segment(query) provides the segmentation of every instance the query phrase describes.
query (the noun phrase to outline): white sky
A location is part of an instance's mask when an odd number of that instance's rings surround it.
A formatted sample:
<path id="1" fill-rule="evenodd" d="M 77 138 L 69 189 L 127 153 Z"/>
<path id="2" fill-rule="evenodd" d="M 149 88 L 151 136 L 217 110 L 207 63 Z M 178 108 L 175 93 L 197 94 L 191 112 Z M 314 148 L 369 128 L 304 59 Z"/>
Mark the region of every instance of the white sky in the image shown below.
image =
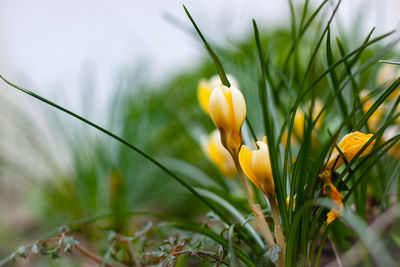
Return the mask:
<path id="1" fill-rule="evenodd" d="M 116 0 L 112 1 L 98 0 L 38 0 L 34 1 L 12 0 L 0 0 L 0 73 L 19 84 L 37 91 L 52 99 L 62 100 L 63 104 L 76 108 L 73 104 L 82 95 L 79 91 L 88 69 L 94 72 L 96 90 L 104 95 L 110 92 L 112 84 L 121 69 L 125 66 L 133 67 L 136 62 L 150 61 L 152 80 L 158 81 L 184 67 L 191 66 L 205 53 L 200 43 L 165 21 L 162 16 L 167 13 L 174 15 L 190 26 L 181 6 L 182 0 Z M 203 0 L 201 1 L 184 1 L 204 33 L 213 41 L 222 42 L 227 38 L 238 37 L 251 30 L 251 18 L 255 18 L 260 25 L 289 25 L 289 8 L 286 0 L 251 0 L 245 1 L 219 0 Z M 343 0 L 339 15 L 347 23 L 357 11 L 365 7 L 366 29 L 377 26 L 377 34 L 398 26 L 399 20 L 400 0 Z M 0 90 L 5 91 L 4 86 L 0 86 Z M 309 1 L 317 4 L 322 1 Z M 10 90 L 1 93 L 8 94 Z"/>

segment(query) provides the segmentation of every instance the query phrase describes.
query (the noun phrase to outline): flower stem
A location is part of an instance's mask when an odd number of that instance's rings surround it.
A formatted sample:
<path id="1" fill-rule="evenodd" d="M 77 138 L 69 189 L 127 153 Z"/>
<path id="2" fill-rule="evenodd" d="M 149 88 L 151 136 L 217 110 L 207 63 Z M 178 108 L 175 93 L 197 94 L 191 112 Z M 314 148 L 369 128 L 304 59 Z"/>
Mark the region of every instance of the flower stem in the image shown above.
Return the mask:
<path id="1" fill-rule="evenodd" d="M 285 266 L 285 260 L 286 244 L 281 226 L 281 225 L 279 217 L 279 211 L 277 206 L 276 203 L 275 196 L 273 199 L 269 199 L 274 223 L 274 230 L 276 238 L 278 244 L 281 248 L 283 252 L 279 254 L 279 258 L 278 261 L 280 262 L 281 266 Z"/>
<path id="2" fill-rule="evenodd" d="M 268 246 L 271 247 L 276 244 L 275 243 L 272 234 L 266 221 L 263 213 L 260 206 L 257 204 L 255 204 L 252 195 L 249 185 L 248 185 L 246 180 L 242 169 L 239 163 L 239 160 L 237 154 L 236 155 L 232 153 L 232 156 L 238 173 L 250 207 L 256 219 L 257 225 L 261 232 Z"/>

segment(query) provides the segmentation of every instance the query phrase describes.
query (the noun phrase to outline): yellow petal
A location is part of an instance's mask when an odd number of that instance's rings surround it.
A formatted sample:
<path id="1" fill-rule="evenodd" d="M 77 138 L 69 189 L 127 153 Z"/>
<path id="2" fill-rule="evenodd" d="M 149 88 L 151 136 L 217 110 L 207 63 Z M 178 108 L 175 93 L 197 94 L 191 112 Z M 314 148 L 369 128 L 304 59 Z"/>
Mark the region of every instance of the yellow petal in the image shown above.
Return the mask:
<path id="1" fill-rule="evenodd" d="M 339 214 L 336 212 L 332 210 L 329 213 L 328 211 L 327 218 L 327 222 L 328 224 L 332 223 L 335 219 L 339 217 Z"/>
<path id="2" fill-rule="evenodd" d="M 231 91 L 231 95 L 233 108 L 234 116 L 234 128 L 235 132 L 239 132 L 244 121 L 246 117 L 247 112 L 246 108 L 246 104 L 243 96 L 241 92 L 236 87 L 230 86 Z"/>
<path id="3" fill-rule="evenodd" d="M 371 134 L 365 134 L 358 131 L 351 133 L 344 136 L 338 145 L 339 148 L 342 152 L 348 162 L 350 162 L 354 157 L 369 140 L 373 135 Z M 344 162 L 338 151 L 335 148 L 331 157 L 325 168 L 329 170 L 334 166 L 334 170 L 338 168 L 345 163 Z M 375 140 L 369 144 L 367 148 L 365 148 L 359 157 L 364 156 L 370 152 L 372 148 L 375 143 Z"/>
<path id="4" fill-rule="evenodd" d="M 293 127 L 295 135 L 296 135 L 299 140 L 302 140 L 303 136 L 304 126 L 304 120 L 305 122 L 304 116 L 304 112 L 300 109 L 298 109 L 296 113 Z"/>
<path id="5" fill-rule="evenodd" d="M 236 169 L 232 158 L 228 151 L 224 148 L 221 142 L 220 137 L 218 130 L 215 130 L 210 136 L 208 142 L 205 146 L 205 151 L 209 158 L 219 169 L 226 177 L 234 177 L 236 173 Z"/>
<path id="6" fill-rule="evenodd" d="M 378 128 L 379 122 L 380 122 L 384 112 L 382 106 L 379 106 L 369 118 L 367 122 L 368 124 L 369 129 L 373 130 L 371 131 L 376 131 Z M 372 101 L 368 100 L 363 104 L 363 112 L 366 113 L 372 107 L 373 103 Z"/>
<path id="7" fill-rule="evenodd" d="M 232 86 L 231 88 L 223 85 L 219 85 L 212 91 L 210 98 L 210 114 L 213 122 L 220 132 L 227 148 L 232 153 L 237 153 L 242 142 L 241 133 L 241 128 L 246 116 L 246 106 L 244 98 L 240 91 L 236 88 Z"/>
<path id="8" fill-rule="evenodd" d="M 258 141 L 257 143 L 259 147 L 259 149 L 253 151 L 246 146 L 242 146 L 239 153 L 239 161 L 242 168 L 247 177 L 261 190 L 270 198 L 274 196 L 275 192 L 274 183 L 271 168 L 268 147 L 265 142 Z"/>
<path id="9" fill-rule="evenodd" d="M 221 80 L 218 74 L 213 76 L 209 79 L 209 83 L 212 88 L 214 88 L 219 85 L 222 84 Z M 230 82 L 232 88 L 233 85 L 234 87 L 239 88 L 239 86 L 238 82 L 234 76 L 230 74 L 227 74 L 228 81 Z"/>
<path id="10" fill-rule="evenodd" d="M 233 120 L 232 107 L 231 100 L 229 103 L 227 100 L 223 90 L 225 86 L 221 85 L 216 87 L 212 92 L 210 98 L 209 104 L 211 117 L 214 124 L 218 129 L 222 129 L 226 131 L 230 130 L 232 125 Z"/>
<path id="11" fill-rule="evenodd" d="M 209 107 L 209 101 L 211 93 L 213 89 L 213 87 L 211 87 L 208 81 L 204 79 L 201 79 L 198 85 L 197 94 L 198 100 L 201 107 L 208 115 L 210 114 Z"/>

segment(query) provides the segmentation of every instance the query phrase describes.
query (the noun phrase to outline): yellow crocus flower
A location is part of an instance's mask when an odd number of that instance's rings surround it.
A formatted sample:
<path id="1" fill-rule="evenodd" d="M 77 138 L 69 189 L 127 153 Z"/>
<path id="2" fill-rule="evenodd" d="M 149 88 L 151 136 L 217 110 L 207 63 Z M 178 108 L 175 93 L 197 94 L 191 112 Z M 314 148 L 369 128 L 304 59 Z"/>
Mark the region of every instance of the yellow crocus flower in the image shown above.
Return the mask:
<path id="1" fill-rule="evenodd" d="M 298 140 L 302 140 L 303 138 L 304 131 L 305 115 L 304 111 L 302 109 L 298 109 L 296 113 L 294 122 L 293 127 L 293 131 L 294 135 L 292 135 L 291 140 L 291 144 L 296 143 L 296 137 Z M 314 103 L 313 109 L 312 112 L 312 118 L 314 121 L 318 115 L 321 111 L 323 106 L 321 102 L 317 98 Z M 317 144 L 317 137 L 315 132 L 315 128 L 316 130 L 320 130 L 322 127 L 322 120 L 323 122 L 324 112 L 319 118 L 315 125 L 314 131 L 313 129 L 312 133 L 313 144 Z M 282 141 L 285 147 L 286 146 L 287 132 L 285 131 L 282 136 Z"/>
<path id="2" fill-rule="evenodd" d="M 263 141 L 258 141 L 257 144 L 259 148 L 253 151 L 244 145 L 241 148 L 239 154 L 239 161 L 242 168 L 247 177 L 251 180 L 253 184 L 267 195 L 270 200 L 275 201 L 275 190 L 271 167 L 269 153 L 268 145 Z"/>
<path id="3" fill-rule="evenodd" d="M 335 205 L 327 215 L 327 223 L 329 224 L 342 215 L 343 210 L 342 195 L 332 183 L 331 178 L 332 171 L 338 168 L 344 164 L 343 159 L 335 147 L 332 154 L 330 159 L 327 163 L 324 170 L 320 173 L 318 177 L 324 182 L 323 192 L 325 195 L 329 195 L 330 199 L 334 202 Z M 338 146 L 348 162 L 350 162 L 361 149 L 370 139 L 374 135 L 370 134 L 365 134 L 358 131 L 345 135 L 339 143 Z M 364 156 L 370 152 L 375 143 L 374 139 L 364 150 L 361 154 L 360 157 Z"/>
<path id="4" fill-rule="evenodd" d="M 205 153 L 208 157 L 218 168 L 225 176 L 231 178 L 235 176 L 236 172 L 236 168 L 233 160 L 230 154 L 221 143 L 220 135 L 218 130 L 214 130 L 211 134 L 208 139 L 208 140 L 203 143 L 203 149 Z"/>
<path id="5" fill-rule="evenodd" d="M 201 79 L 198 84 L 197 93 L 198 100 L 201 107 L 208 115 L 210 115 L 209 104 L 209 100 L 212 92 L 214 88 L 222 83 L 218 74 L 208 79 Z M 238 83 L 236 79 L 231 75 L 227 73 L 227 77 L 230 83 L 234 86 L 238 88 Z"/>
<path id="6" fill-rule="evenodd" d="M 339 143 L 338 146 L 348 162 L 350 162 L 354 157 L 369 140 L 373 135 L 371 134 L 365 134 L 357 131 L 352 133 L 345 135 Z M 345 163 L 342 158 L 336 148 L 335 148 L 331 156 L 331 158 L 326 165 L 325 169 L 330 170 L 333 168 L 333 171 Z M 375 143 L 375 140 L 368 145 L 368 147 L 364 149 L 360 156 L 360 157 L 364 156 L 370 152 L 372 148 Z"/>
<path id="7" fill-rule="evenodd" d="M 209 103 L 211 120 L 220 132 L 221 137 L 221 141 L 224 146 L 233 156 L 237 154 L 242 142 L 241 127 L 246 117 L 246 104 L 243 96 L 239 89 L 233 86 L 230 87 L 220 84 L 212 91 Z"/>

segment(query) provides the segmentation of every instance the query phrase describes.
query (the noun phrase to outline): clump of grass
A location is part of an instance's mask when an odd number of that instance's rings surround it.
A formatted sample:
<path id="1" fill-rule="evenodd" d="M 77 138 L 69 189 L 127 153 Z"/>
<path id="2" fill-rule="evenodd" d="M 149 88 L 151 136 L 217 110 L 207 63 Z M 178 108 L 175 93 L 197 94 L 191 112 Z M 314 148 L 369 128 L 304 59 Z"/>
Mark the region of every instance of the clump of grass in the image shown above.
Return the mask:
<path id="1" fill-rule="evenodd" d="M 220 47 L 214 50 L 186 8 L 185 10 L 212 59 L 215 67 L 209 64 L 195 74 L 179 76 L 169 84 L 168 89 L 146 94 L 149 102 L 134 101 L 137 96 L 116 98 L 121 114 L 115 115 L 121 119 L 116 128 L 116 134 L 61 106 L 13 83 L 0 76 L 9 85 L 76 118 L 117 141 L 115 146 L 101 148 L 97 156 L 75 158 L 84 181 L 79 181 L 76 190 L 89 190 L 77 194 L 85 197 L 79 216 L 107 211 L 97 207 L 109 203 L 112 212 L 69 224 L 27 246 L 22 247 L 1 262 L 0 266 L 19 256 L 23 257 L 30 253 L 40 253 L 57 257 L 63 249 L 65 253 L 79 251 L 93 260 L 106 265 L 115 261 L 128 266 L 155 263 L 167 265 L 184 264 L 196 257 L 203 259 L 203 264 L 260 266 L 265 265 L 288 266 L 300 265 L 315 266 L 336 262 L 340 265 L 357 253 L 357 260 L 391 266 L 396 264 L 393 254 L 399 247 L 395 221 L 399 216 L 397 211 L 399 166 L 398 157 L 399 126 L 400 80 L 397 70 L 389 72 L 384 83 L 377 83 L 377 72 L 385 64 L 397 65 L 396 61 L 378 61 L 390 56 L 397 39 L 377 47 L 378 43 L 394 33 L 374 36 L 374 29 L 358 44 L 345 36 L 333 34 L 332 23 L 341 1 L 337 2 L 326 21 L 318 15 L 326 8 L 326 0 L 312 10 L 307 0 L 298 20 L 293 7 L 291 31 L 262 35 L 253 19 L 253 41 L 238 45 L 235 52 Z M 261 151 L 263 147 L 268 146 L 265 162 L 255 167 L 271 169 L 267 177 L 251 176 L 238 155 L 244 146 L 233 148 L 224 136 L 226 129 L 216 123 L 222 137 L 221 143 L 229 152 L 240 176 L 242 167 L 255 186 L 225 178 L 214 169 L 206 174 L 200 170 L 207 164 L 200 148 L 201 138 L 213 130 L 212 122 L 197 106 L 194 89 L 200 79 L 218 74 L 220 78 L 218 86 L 232 88 L 226 72 L 237 78 L 247 107 L 246 122 L 237 135 L 249 149 Z M 167 175 L 193 195 L 192 202 L 202 206 L 195 222 L 157 213 L 129 212 L 140 189 L 131 194 L 132 190 L 150 176 Z M 115 218 L 106 222 L 105 228 L 112 229 L 112 237 L 104 241 L 106 250 L 99 256 L 82 247 L 72 235 L 85 226 L 100 221 L 106 218 Z M 163 233 L 155 233 L 154 237 L 165 240 L 160 251 L 149 245 L 149 238 L 139 241 L 137 237 L 141 232 L 132 227 L 133 222 L 127 218 L 138 215 L 156 217 L 156 225 L 166 222 L 180 231 L 178 236 L 170 229 Z M 165 111 L 176 120 L 179 131 L 156 127 L 154 122 L 157 117 L 161 122 L 170 121 L 165 117 Z M 104 151 L 116 155 L 113 164 L 108 164 Z M 165 196 L 158 196 L 161 200 L 178 197 L 165 189 Z M 195 232 L 202 240 L 181 237 Z M 132 175 L 134 182 L 125 178 L 142 170 L 145 176 Z M 95 163 L 102 162 L 108 167 L 97 175 L 102 168 Z M 380 222 L 389 214 L 390 220 L 384 225 Z M 110 183 L 109 191 L 97 188 Z M 268 191 L 262 184 L 270 178 Z M 56 239 L 56 244 L 48 245 L 52 238 Z M 184 213 L 190 207 L 182 204 Z M 150 183 L 149 192 L 157 184 Z M 162 172 L 152 172 L 154 166 Z M 388 228 L 387 234 L 382 234 L 383 228 Z M 264 143 L 255 143 L 265 137 Z M 150 156 L 163 154 L 163 158 Z M 179 158 L 164 157 L 169 154 Z M 347 241 L 351 237 L 357 241 Z"/>

